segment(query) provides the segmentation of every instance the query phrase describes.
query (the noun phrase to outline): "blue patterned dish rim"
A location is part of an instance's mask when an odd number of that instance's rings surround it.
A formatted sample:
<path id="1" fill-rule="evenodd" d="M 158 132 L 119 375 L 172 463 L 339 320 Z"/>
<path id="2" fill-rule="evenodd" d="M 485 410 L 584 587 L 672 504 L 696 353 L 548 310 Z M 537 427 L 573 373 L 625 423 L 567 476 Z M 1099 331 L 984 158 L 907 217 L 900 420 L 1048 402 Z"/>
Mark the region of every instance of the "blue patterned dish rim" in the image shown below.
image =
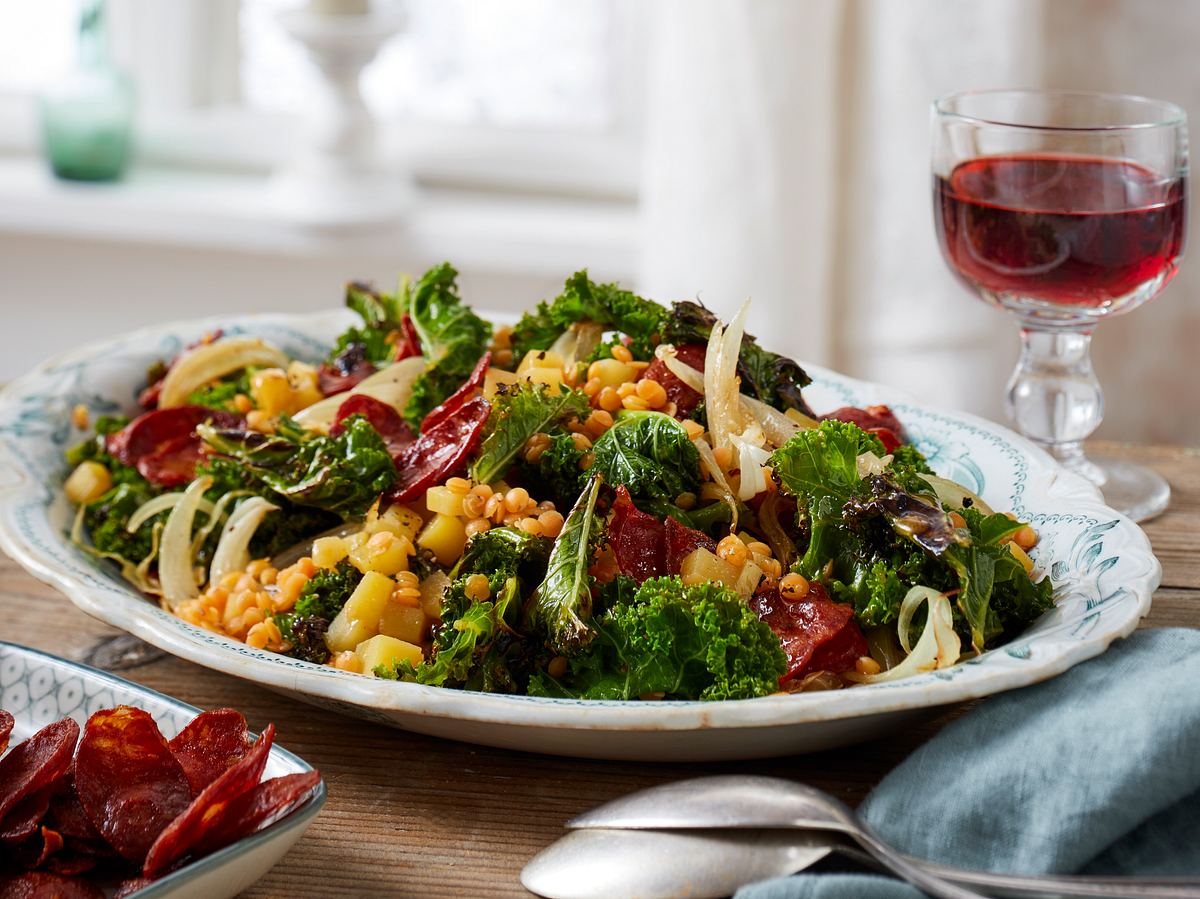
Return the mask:
<path id="1" fill-rule="evenodd" d="M 71 410 L 80 403 L 96 414 L 131 411 L 146 369 L 212 329 L 263 337 L 294 357 L 316 362 L 351 318 L 342 310 L 311 315 L 267 315 L 187 321 L 145 328 L 74 350 L 37 367 L 0 392 L 0 547 L 86 612 L 178 656 L 334 708 L 390 724 L 399 716 L 586 731 L 650 731 L 785 726 L 941 706 L 1039 682 L 1104 651 L 1113 640 L 1130 634 L 1148 611 L 1162 572 L 1145 535 L 1132 521 L 1105 505 L 1097 489 L 1016 433 L 973 415 L 934 409 L 897 390 L 808 365 L 814 383 L 805 392 L 814 408 L 825 411 L 841 405 L 890 404 L 936 470 L 979 493 L 996 508 L 1030 518 L 1042 537 L 1032 554 L 1037 566 L 1056 580 L 1056 606 L 1016 640 L 948 669 L 898 681 L 843 690 L 713 703 L 591 701 L 480 694 L 365 677 L 255 649 L 190 625 L 145 600 L 111 568 L 82 552 L 67 539 L 71 511 L 59 485 L 65 472 L 62 450 L 80 437 L 71 427 Z"/>
<path id="2" fill-rule="evenodd" d="M 149 711 L 169 739 L 181 730 L 202 710 L 160 692 L 98 669 L 12 642 L 0 641 L 0 706 L 15 716 L 14 743 L 53 721 L 71 716 L 82 727 L 95 710 L 128 704 Z M 205 874 L 220 869 L 299 828 L 306 828 L 320 811 L 327 798 L 327 789 L 323 779 L 309 798 L 287 816 L 256 833 L 186 865 L 138 892 L 139 899 L 166 897 Z M 275 744 L 271 749 L 265 776 L 270 777 L 312 771 L 313 767 L 295 754 Z M 46 681 L 44 693 L 39 686 L 29 687 L 34 680 Z"/>

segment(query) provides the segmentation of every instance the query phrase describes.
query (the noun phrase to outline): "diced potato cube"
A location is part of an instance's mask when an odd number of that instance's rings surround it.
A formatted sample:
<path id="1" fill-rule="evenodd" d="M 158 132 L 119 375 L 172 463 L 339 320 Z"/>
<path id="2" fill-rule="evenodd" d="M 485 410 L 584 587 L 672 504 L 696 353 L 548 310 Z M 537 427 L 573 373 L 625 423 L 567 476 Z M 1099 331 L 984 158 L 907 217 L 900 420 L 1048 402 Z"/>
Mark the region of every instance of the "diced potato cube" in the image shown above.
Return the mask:
<path id="1" fill-rule="evenodd" d="M 349 548 L 344 538 L 336 536 L 329 536 L 316 539 L 313 543 L 311 556 L 315 565 L 320 568 L 327 569 L 332 569 L 349 554 Z"/>
<path id="2" fill-rule="evenodd" d="M 753 561 L 746 561 L 739 571 L 738 579 L 734 586 L 735 591 L 744 599 L 749 599 L 756 590 L 763 575 L 762 569 Z"/>
<path id="3" fill-rule="evenodd" d="M 341 652 L 355 649 L 362 642 L 378 633 L 380 619 L 395 586 L 391 578 L 376 572 L 367 572 L 331 624 L 324 638 L 331 652 Z"/>
<path id="4" fill-rule="evenodd" d="M 544 384 L 548 386 L 557 388 L 563 382 L 563 372 L 561 368 L 539 368 L 527 369 L 521 376 L 530 383 L 539 384 Z"/>
<path id="5" fill-rule="evenodd" d="M 374 535 L 364 543 L 351 551 L 348 556 L 351 563 L 362 572 L 375 572 L 390 576 L 408 569 L 408 557 L 412 548 L 411 542 L 407 538 L 397 537 L 385 531 Z"/>
<path id="6" fill-rule="evenodd" d="M 704 548 L 698 548 L 683 559 L 680 569 L 681 580 L 688 585 L 709 582 L 717 582 L 736 589 L 740 573 L 739 569 Z"/>
<path id="7" fill-rule="evenodd" d="M 634 369 L 629 365 L 614 358 L 596 360 L 588 369 L 588 378 L 599 378 L 602 387 L 618 388 L 622 383 L 634 381 L 636 376 Z"/>
<path id="8" fill-rule="evenodd" d="M 427 635 L 429 624 L 429 617 L 420 609 L 390 601 L 381 614 L 379 625 L 379 633 L 415 644 L 421 643 Z"/>
<path id="9" fill-rule="evenodd" d="M 529 351 L 518 366 L 516 374 L 521 375 L 529 370 L 538 368 L 547 369 L 558 369 L 560 372 L 564 364 L 564 360 L 560 353 L 534 349 Z"/>
<path id="10" fill-rule="evenodd" d="M 355 649 L 355 654 L 361 662 L 363 672 L 370 674 L 379 666 L 390 668 L 399 662 L 407 661 L 416 666 L 423 664 L 424 658 L 420 647 L 408 642 L 387 635 L 379 634 L 360 643 Z"/>
<path id="11" fill-rule="evenodd" d="M 269 368 L 256 372 L 251 378 L 250 389 L 256 408 L 269 417 L 292 411 L 293 391 L 286 374 L 282 369 Z"/>
<path id="12" fill-rule="evenodd" d="M 69 499 L 78 505 L 92 502 L 112 488 L 113 482 L 110 471 L 103 465 L 90 459 L 79 464 L 67 479 L 64 485 L 64 490 Z"/>
<path id="13" fill-rule="evenodd" d="M 447 575 L 441 572 L 435 572 L 420 582 L 420 609 L 431 619 L 440 620 L 442 605 L 446 588 L 450 585 L 450 581 Z"/>
<path id="14" fill-rule="evenodd" d="M 425 500 L 427 508 L 433 513 L 454 516 L 463 516 L 463 495 L 454 492 L 444 486 L 434 486 L 427 489 Z"/>
<path id="15" fill-rule="evenodd" d="M 486 373 L 482 392 L 485 398 L 490 400 L 495 396 L 500 385 L 509 385 L 517 383 L 519 379 L 515 373 L 492 367 Z"/>
<path id="16" fill-rule="evenodd" d="M 467 541 L 467 537 L 463 521 L 457 517 L 437 514 L 426 526 L 417 539 L 418 545 L 433 552 L 440 564 L 447 566 L 453 565 L 462 554 Z"/>
<path id="17" fill-rule="evenodd" d="M 365 529 L 349 535 L 344 538 L 345 545 L 348 553 L 364 545 L 372 534 L 368 532 Z"/>
<path id="18" fill-rule="evenodd" d="M 417 535 L 424 523 L 424 519 L 418 511 L 407 505 L 394 504 L 380 515 L 376 506 L 368 514 L 364 529 L 370 535 L 386 530 L 398 537 L 405 537 L 415 542 Z"/>

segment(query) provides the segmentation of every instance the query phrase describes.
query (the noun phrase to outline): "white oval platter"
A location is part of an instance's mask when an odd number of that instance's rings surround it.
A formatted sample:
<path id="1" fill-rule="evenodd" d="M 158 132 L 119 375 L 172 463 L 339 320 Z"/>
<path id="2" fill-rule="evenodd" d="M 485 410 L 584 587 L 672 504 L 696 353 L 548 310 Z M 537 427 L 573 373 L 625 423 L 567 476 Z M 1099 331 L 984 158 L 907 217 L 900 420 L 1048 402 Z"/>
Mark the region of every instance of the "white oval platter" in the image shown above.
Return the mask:
<path id="1" fill-rule="evenodd" d="M 182 658 L 285 692 L 318 706 L 426 734 L 525 751 L 597 758 L 688 761 L 765 757 L 820 750 L 876 737 L 941 707 L 1042 681 L 1104 651 L 1114 639 L 1129 635 L 1147 613 L 1162 572 L 1145 535 L 1134 523 L 1104 505 L 1097 490 L 1017 434 L 977 417 L 941 411 L 915 403 L 902 392 L 813 367 L 806 395 L 818 413 L 843 405 L 890 404 L 937 472 L 974 489 L 996 508 L 1030 518 L 1041 536 L 1033 558 L 1057 583 L 1056 606 L 1015 641 L 949 669 L 896 682 L 841 690 L 716 703 L 579 701 L 481 694 L 379 680 L 260 651 L 189 625 L 147 601 L 108 567 L 73 546 L 67 536 L 73 512 L 60 487 L 65 468 L 62 451 L 82 436 L 71 427 L 71 410 L 80 403 L 96 414 L 132 411 L 147 368 L 212 329 L 263 337 L 296 358 L 317 361 L 351 318 L 342 311 L 304 316 L 262 316 L 158 325 L 82 348 L 45 363 L 9 385 L 0 396 L 0 546 L 36 576 L 60 589 L 81 610 Z"/>

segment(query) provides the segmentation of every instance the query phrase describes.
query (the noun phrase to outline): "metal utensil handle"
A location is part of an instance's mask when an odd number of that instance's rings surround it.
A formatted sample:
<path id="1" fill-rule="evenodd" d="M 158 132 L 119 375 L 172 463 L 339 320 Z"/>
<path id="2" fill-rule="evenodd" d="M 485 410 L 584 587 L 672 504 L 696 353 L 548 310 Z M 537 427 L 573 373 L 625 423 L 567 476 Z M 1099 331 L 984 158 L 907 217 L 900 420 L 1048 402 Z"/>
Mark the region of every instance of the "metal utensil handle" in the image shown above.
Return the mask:
<path id="1" fill-rule="evenodd" d="M 905 856 L 894 850 L 881 840 L 863 823 L 860 831 L 852 831 L 846 833 L 889 872 L 917 887 L 936 899 L 986 899 L 983 895 L 963 886 L 959 886 L 931 871 L 924 864 L 915 864 Z"/>
<path id="2" fill-rule="evenodd" d="M 907 862 L 936 876 L 951 882 L 981 889 L 992 896 L 1025 899 L 1035 897 L 1070 897 L 1074 899 L 1185 899 L 1200 899 L 1200 878 L 1177 877 L 1159 878 L 1091 877 L 1069 876 L 1028 876 L 1001 874 L 957 868 L 904 856 Z"/>

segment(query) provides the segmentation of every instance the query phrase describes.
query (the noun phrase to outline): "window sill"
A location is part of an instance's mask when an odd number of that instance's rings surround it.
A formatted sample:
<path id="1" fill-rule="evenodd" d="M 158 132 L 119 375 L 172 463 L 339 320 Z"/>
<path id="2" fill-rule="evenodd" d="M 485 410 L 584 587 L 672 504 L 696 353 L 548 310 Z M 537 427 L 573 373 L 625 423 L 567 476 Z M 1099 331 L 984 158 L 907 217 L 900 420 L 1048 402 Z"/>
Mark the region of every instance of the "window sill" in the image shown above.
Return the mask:
<path id="1" fill-rule="evenodd" d="M 551 198 L 422 187 L 405 217 L 388 222 L 324 223 L 300 220 L 279 202 L 268 177 L 256 174 L 220 173 L 136 166 L 124 181 L 108 185 L 66 183 L 52 177 L 40 158 L 27 155 L 0 156 L 0 233 L 283 255 L 336 256 L 348 253 L 408 254 L 427 259 L 451 258 L 461 265 L 490 270 L 556 275 L 587 265 L 624 278 L 633 274 L 636 256 L 637 210 L 634 201 Z"/>

